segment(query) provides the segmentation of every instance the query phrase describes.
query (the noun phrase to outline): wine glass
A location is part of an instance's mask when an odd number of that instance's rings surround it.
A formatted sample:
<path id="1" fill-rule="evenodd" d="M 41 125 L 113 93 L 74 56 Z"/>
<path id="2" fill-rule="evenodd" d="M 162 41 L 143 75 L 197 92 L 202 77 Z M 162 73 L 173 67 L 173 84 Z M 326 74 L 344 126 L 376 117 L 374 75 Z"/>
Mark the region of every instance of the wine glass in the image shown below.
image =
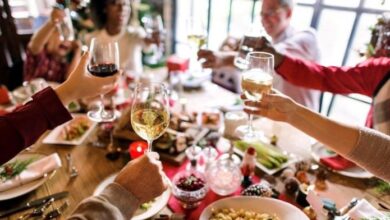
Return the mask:
<path id="1" fill-rule="evenodd" d="M 268 53 L 262 52 L 251 52 L 247 54 L 246 60 L 248 64 L 248 70 L 242 73 L 241 82 L 241 88 L 247 99 L 258 102 L 261 101 L 263 94 L 268 94 L 271 92 L 272 86 L 274 66 L 274 59 L 273 55 Z M 249 120 L 248 125 L 240 126 L 236 130 L 238 137 L 244 140 L 264 140 L 264 136 L 263 132 L 255 131 L 252 124 L 253 119 L 253 115 L 249 114 Z"/>
<path id="2" fill-rule="evenodd" d="M 148 142 L 148 148 L 147 152 L 151 152 L 152 148 L 152 142 L 163 134 L 163 133 L 168 126 L 170 121 L 169 106 L 169 102 L 167 90 L 163 84 L 159 83 L 153 83 L 143 84 L 141 83 L 136 86 L 133 102 L 131 109 L 131 124 L 135 132 L 142 138 Z"/>
<path id="3" fill-rule="evenodd" d="M 201 73 L 203 72 L 203 68 L 201 67 L 200 62 L 197 61 L 197 51 L 201 49 L 206 46 L 207 42 L 207 32 L 206 28 L 204 24 L 200 19 L 190 18 L 187 22 L 187 39 L 191 49 L 191 51 L 193 54 L 192 61 L 191 59 L 192 70 L 197 70 Z"/>
<path id="4" fill-rule="evenodd" d="M 142 21 L 144 25 L 145 30 L 147 34 L 147 38 L 151 39 L 152 40 L 157 43 L 152 45 L 153 47 L 153 55 L 149 57 L 148 62 L 148 63 L 153 64 L 154 64 L 158 63 L 161 58 L 162 58 L 164 50 L 162 42 L 164 35 L 164 28 L 162 19 L 160 15 L 158 14 L 151 14 L 153 15 L 148 15 L 144 17 L 143 17 Z"/>
<path id="5" fill-rule="evenodd" d="M 88 71 L 93 75 L 99 77 L 106 77 L 111 76 L 117 73 L 119 68 L 119 51 L 117 42 L 107 42 L 101 41 L 96 38 L 91 39 L 90 50 L 91 58 L 88 67 Z M 105 110 L 104 99 L 104 94 L 100 94 L 101 101 L 99 104 L 98 109 L 94 111 L 89 111 L 87 114 L 90 119 L 97 122 L 111 122 L 115 120 L 115 110 L 107 111 Z"/>

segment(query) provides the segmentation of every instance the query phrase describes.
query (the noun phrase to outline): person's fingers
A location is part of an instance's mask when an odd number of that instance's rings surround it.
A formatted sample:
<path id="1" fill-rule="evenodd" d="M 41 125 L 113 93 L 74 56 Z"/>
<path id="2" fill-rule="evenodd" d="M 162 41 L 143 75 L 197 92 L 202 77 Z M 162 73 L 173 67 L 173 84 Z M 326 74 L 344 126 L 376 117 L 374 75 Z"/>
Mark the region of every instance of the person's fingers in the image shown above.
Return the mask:
<path id="1" fill-rule="evenodd" d="M 248 113 L 246 114 L 258 115 L 266 117 L 268 112 L 268 110 L 266 109 L 260 109 L 256 108 L 258 109 L 248 108 L 244 108 L 244 112 Z"/>
<path id="2" fill-rule="evenodd" d="M 258 102 L 250 101 L 246 101 L 244 102 L 245 106 L 260 108 L 267 108 L 269 106 L 268 103 L 267 103 L 263 101 Z"/>

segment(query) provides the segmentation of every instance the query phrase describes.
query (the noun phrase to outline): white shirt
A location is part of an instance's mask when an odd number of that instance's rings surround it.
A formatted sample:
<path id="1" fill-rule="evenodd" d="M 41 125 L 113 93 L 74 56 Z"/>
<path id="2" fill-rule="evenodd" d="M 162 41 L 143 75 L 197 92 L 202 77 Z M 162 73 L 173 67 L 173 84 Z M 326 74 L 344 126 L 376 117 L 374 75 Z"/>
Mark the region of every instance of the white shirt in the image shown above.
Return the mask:
<path id="1" fill-rule="evenodd" d="M 146 34 L 142 27 L 135 27 L 129 26 L 127 29 L 118 34 L 113 36 L 108 34 L 104 28 L 93 32 L 87 37 L 88 41 L 93 37 L 94 37 L 104 42 L 111 42 L 115 41 L 118 42 L 120 57 L 120 66 L 122 70 L 134 72 L 135 75 L 142 73 L 143 69 L 142 60 L 142 50 L 144 46 L 144 42 L 143 39 L 145 38 Z"/>
<path id="2" fill-rule="evenodd" d="M 300 30 L 296 30 L 290 25 L 279 37 L 273 40 L 273 45 L 275 49 L 283 54 L 289 55 L 289 56 L 307 60 L 316 61 L 318 62 L 320 58 L 320 54 L 316 36 L 314 29 Z M 302 87 L 296 86 L 288 82 L 282 78 L 279 74 L 275 74 L 273 87 L 285 94 L 289 96 L 297 102 L 316 111 L 319 109 L 319 105 L 320 91 L 316 90 L 308 89 Z"/>

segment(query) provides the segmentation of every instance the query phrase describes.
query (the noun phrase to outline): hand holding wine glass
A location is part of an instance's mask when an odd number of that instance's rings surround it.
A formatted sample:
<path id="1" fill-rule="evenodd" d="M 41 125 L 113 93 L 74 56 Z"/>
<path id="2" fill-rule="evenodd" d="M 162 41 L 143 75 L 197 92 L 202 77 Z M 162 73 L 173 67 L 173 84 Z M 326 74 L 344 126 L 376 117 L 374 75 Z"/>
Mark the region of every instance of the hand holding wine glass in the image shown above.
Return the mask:
<path id="1" fill-rule="evenodd" d="M 152 148 L 152 142 L 163 134 L 165 130 L 168 126 L 170 121 L 169 106 L 169 102 L 167 90 L 163 84 L 159 83 L 151 83 L 149 84 L 138 84 L 135 91 L 133 102 L 131 110 L 131 124 L 134 130 L 141 138 L 145 139 L 148 143 L 148 152 L 150 152 Z"/>
<path id="2" fill-rule="evenodd" d="M 117 42 L 104 42 L 97 39 L 93 38 L 91 42 L 90 48 L 91 58 L 88 67 L 88 71 L 93 75 L 99 77 L 107 77 L 115 75 L 119 70 L 119 50 Z M 101 102 L 98 109 L 95 111 L 89 111 L 87 114 L 90 119 L 94 121 L 101 122 L 109 122 L 115 120 L 115 111 L 106 111 L 103 102 L 104 98 L 104 94 L 100 94 L 101 98 Z"/>
<path id="3" fill-rule="evenodd" d="M 252 52 L 247 55 L 248 70 L 242 73 L 241 83 L 241 87 L 244 94 L 246 98 L 253 102 L 257 102 L 261 101 L 263 94 L 268 94 L 272 91 L 272 86 L 274 66 L 274 59 L 273 55 L 268 53 L 262 52 Z M 252 125 L 253 117 L 251 113 L 249 116 L 249 124 L 246 126 L 241 126 L 237 128 L 237 133 L 241 139 L 248 140 L 256 140 L 263 139 L 264 135 L 262 132 L 254 130 Z"/>

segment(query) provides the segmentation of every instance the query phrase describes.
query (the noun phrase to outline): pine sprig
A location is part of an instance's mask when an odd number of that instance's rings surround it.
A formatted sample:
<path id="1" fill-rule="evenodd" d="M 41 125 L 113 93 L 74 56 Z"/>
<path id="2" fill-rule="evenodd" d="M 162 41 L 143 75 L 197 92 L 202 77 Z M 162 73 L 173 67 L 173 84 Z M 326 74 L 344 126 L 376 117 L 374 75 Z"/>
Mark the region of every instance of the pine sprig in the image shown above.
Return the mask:
<path id="1" fill-rule="evenodd" d="M 0 166 L 0 180 L 3 182 L 12 178 L 18 175 L 26 169 L 28 165 L 30 165 L 34 160 L 35 162 L 35 158 L 29 158 L 31 159 L 23 160 L 16 160 L 12 162 L 8 163 L 4 165 Z"/>

